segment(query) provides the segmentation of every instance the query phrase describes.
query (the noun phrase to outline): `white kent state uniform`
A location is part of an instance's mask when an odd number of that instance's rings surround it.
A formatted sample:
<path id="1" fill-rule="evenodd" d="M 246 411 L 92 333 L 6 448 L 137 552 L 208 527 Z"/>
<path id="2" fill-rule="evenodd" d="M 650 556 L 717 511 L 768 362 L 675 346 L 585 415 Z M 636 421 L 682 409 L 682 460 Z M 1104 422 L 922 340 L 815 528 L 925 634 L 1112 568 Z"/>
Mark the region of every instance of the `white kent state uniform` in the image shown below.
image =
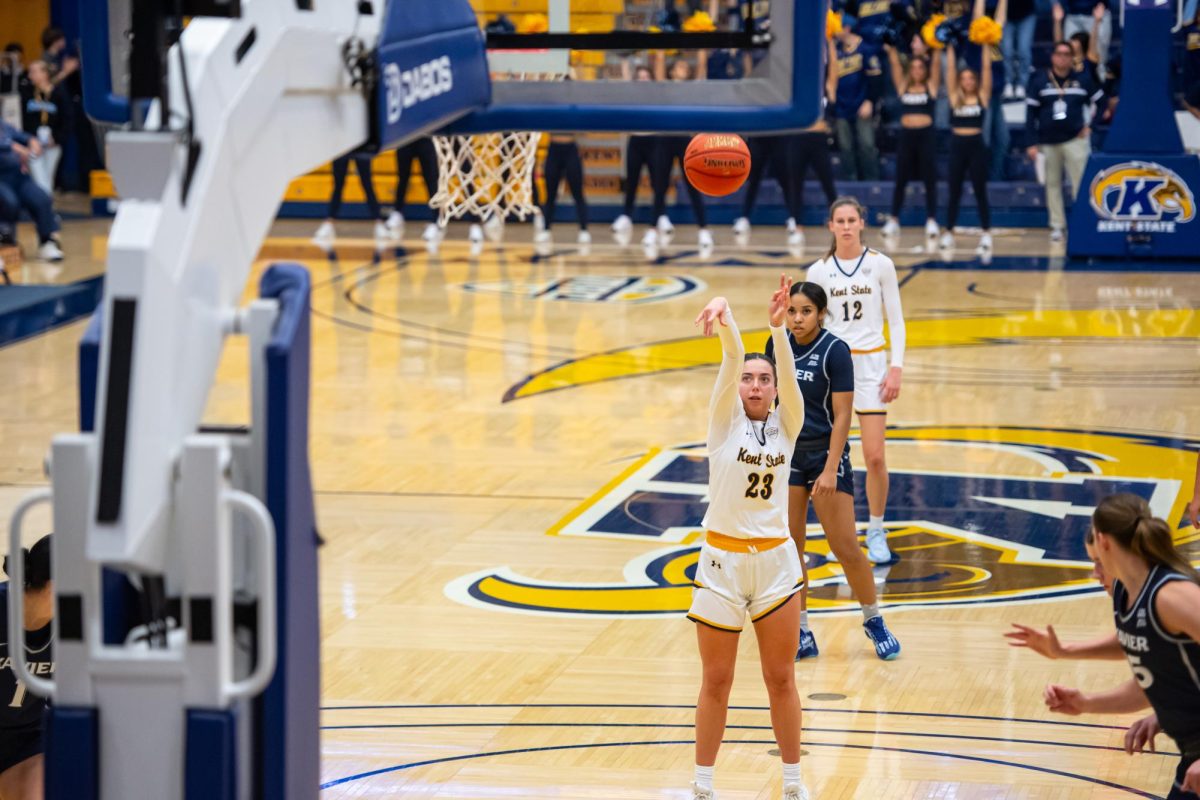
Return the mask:
<path id="1" fill-rule="evenodd" d="M 783 605 L 803 584 L 800 559 L 789 532 L 787 516 L 788 477 L 795 441 L 803 426 L 804 402 L 795 379 L 778 381 L 779 404 L 762 423 L 748 418 L 739 393 L 745 350 L 731 311 L 726 311 L 727 326 L 717 325 L 724 354 L 711 401 L 708 433 L 709 505 L 703 523 L 707 530 L 706 541 L 701 549 L 694 579 L 693 601 L 687 618 L 720 630 L 741 632 L 747 612 L 755 623 Z M 794 362 L 785 327 L 770 328 L 778 359 L 777 374 L 789 378 L 794 372 Z"/>
<path id="2" fill-rule="evenodd" d="M 855 388 L 853 407 L 858 414 L 886 414 L 885 404 L 879 395 L 888 370 L 888 340 L 884 335 L 885 314 L 889 330 L 891 357 L 890 366 L 902 368 L 906 342 L 906 333 L 895 266 L 890 258 L 876 250 L 864 249 L 862 256 L 851 261 L 842 261 L 832 255 L 809 267 L 806 280 L 821 285 L 828 295 L 828 310 L 823 326 L 850 346 L 854 366 Z"/>

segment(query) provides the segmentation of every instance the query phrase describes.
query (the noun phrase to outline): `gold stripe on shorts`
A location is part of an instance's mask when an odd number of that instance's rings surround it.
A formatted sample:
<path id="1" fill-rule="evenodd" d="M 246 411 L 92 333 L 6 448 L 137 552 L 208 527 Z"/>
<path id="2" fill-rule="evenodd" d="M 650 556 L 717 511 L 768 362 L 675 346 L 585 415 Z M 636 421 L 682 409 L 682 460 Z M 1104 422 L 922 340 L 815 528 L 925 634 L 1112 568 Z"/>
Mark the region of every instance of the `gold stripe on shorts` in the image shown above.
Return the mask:
<path id="1" fill-rule="evenodd" d="M 729 536 L 712 531 L 706 531 L 706 543 L 714 547 L 728 552 L 741 553 L 761 553 L 787 543 L 791 539 L 785 538 L 741 538 Z"/>

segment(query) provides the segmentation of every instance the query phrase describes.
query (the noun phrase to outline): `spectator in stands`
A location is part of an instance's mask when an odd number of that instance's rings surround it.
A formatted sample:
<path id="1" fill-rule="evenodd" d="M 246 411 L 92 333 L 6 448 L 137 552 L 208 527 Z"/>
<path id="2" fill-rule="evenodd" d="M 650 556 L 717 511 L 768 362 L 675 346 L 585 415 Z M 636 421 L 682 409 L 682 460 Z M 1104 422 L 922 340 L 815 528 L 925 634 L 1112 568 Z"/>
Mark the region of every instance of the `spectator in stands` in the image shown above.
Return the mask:
<path id="1" fill-rule="evenodd" d="M 1024 99 L 1026 85 L 1032 73 L 1032 47 L 1037 19 L 1035 0 L 1009 0 L 1002 44 L 1005 81 L 1003 92 L 1003 99 Z"/>
<path id="2" fill-rule="evenodd" d="M 39 240 L 38 257 L 48 261 L 60 261 L 64 256 L 58 236 L 60 226 L 58 218 L 54 211 L 51 197 L 32 180 L 27 172 L 30 159 L 40 156 L 42 152 L 41 143 L 34 137 L 0 121 L 0 208 L 11 209 L 24 208 L 34 220 Z M 15 223 L 15 214 L 8 222 Z"/>
<path id="3" fill-rule="evenodd" d="M 1062 173 L 1065 166 L 1071 181 L 1073 199 L 1077 192 L 1091 150 L 1087 111 L 1100 95 L 1101 90 L 1094 86 L 1087 75 L 1072 69 L 1074 51 L 1070 43 L 1060 40 L 1053 47 L 1050 69 L 1033 74 L 1027 88 L 1026 141 L 1030 143 L 1026 151 L 1030 159 L 1036 160 L 1039 154 L 1044 158 L 1046 195 L 1052 242 L 1061 242 L 1065 237 L 1066 222 L 1062 186 Z"/>
<path id="4" fill-rule="evenodd" d="M 852 180 L 874 181 L 879 179 L 879 155 L 875 141 L 876 107 L 882 88 L 882 73 L 878 51 L 850 28 L 844 26 L 837 38 L 836 50 L 837 66 L 837 80 L 834 104 L 834 123 L 845 178 Z"/>
<path id="5" fill-rule="evenodd" d="M 11 42 L 5 46 L 3 54 L 0 58 L 0 95 L 19 94 L 23 92 L 28 82 L 23 68 L 24 52 L 23 46 L 17 42 Z"/>
<path id="6" fill-rule="evenodd" d="M 374 191 L 371 164 L 371 157 L 346 154 L 336 159 L 332 162 L 333 185 L 326 218 L 315 233 L 313 239 L 318 245 L 331 243 L 336 237 L 334 222 L 340 212 L 345 184 L 351 159 L 353 159 L 372 218 L 375 220 L 374 237 L 377 243 L 392 238 L 386 223 L 386 218 L 381 209 Z"/>
<path id="7" fill-rule="evenodd" d="M 666 212 L 666 198 L 674 165 L 677 161 L 682 171 L 685 152 L 691 136 L 665 135 L 658 137 L 656 162 L 651 174 L 654 191 L 654 206 L 653 215 L 657 226 L 648 230 L 643 240 L 643 246 L 649 252 L 656 250 L 660 243 L 667 244 L 675 228 Z M 713 237 L 708 229 L 703 195 L 689 181 L 683 181 L 690 199 L 698 229 L 698 245 L 702 252 L 710 251 L 714 245 Z M 669 75 L 671 81 L 692 81 L 697 73 L 706 74 L 706 53 L 702 50 L 698 53 L 699 69 L 694 72 L 691 64 L 680 57 L 671 63 Z M 667 77 L 664 67 L 665 57 L 659 52 L 656 67 L 656 79 L 662 80 Z"/>
<path id="8" fill-rule="evenodd" d="M 396 150 L 397 178 L 393 210 L 386 221 L 388 232 L 392 239 L 402 239 L 405 221 L 402 212 L 412 173 L 412 166 L 414 159 L 418 160 L 429 199 L 438 191 L 439 181 L 439 165 L 435 146 L 431 137 L 422 137 Z M 440 240 L 442 230 L 435 224 L 426 225 L 422 238 L 427 242 Z"/>
<path id="9" fill-rule="evenodd" d="M 899 219 L 908 182 L 913 179 L 920 179 L 924 185 L 926 216 L 925 230 L 927 239 L 936 240 L 938 236 L 936 182 L 937 143 L 934 125 L 935 102 L 938 94 L 940 74 L 938 67 L 941 54 L 935 54 L 932 63 L 920 57 L 912 56 L 906 68 L 902 66 L 897 48 L 890 44 L 885 45 L 893 81 L 899 94 L 901 107 L 899 136 L 897 150 L 897 170 L 891 205 L 891 214 L 882 229 L 883 237 L 893 238 L 899 235 L 900 229 Z"/>
<path id="10" fill-rule="evenodd" d="M 66 36 L 61 29 L 54 27 L 48 27 L 43 32 L 42 36 L 43 52 L 41 60 L 49 66 L 52 80 L 55 84 L 63 82 L 78 71 L 80 64 L 79 60 L 68 52 Z"/>
<path id="11" fill-rule="evenodd" d="M 29 65 L 28 74 L 29 84 L 27 90 L 22 93 L 22 115 L 24 132 L 35 135 L 41 145 L 42 151 L 40 156 L 30 161 L 29 170 L 31 177 L 47 194 L 54 195 L 55 175 L 62 151 L 61 144 L 65 139 L 72 103 L 65 86 L 51 82 L 48 65 L 41 61 L 35 61 Z"/>
<path id="12" fill-rule="evenodd" d="M 1053 12 L 1056 18 L 1063 16 L 1063 27 L 1062 36 L 1056 35 L 1056 42 L 1064 37 L 1069 40 L 1078 32 L 1089 33 L 1095 42 L 1096 62 L 1101 67 L 1099 78 L 1103 78 L 1103 66 L 1107 60 L 1112 31 L 1112 15 L 1108 8 L 1106 0 L 1055 0 Z M 1082 53 L 1088 52 L 1086 46 Z"/>
<path id="13" fill-rule="evenodd" d="M 1064 12 L 1062 6 L 1055 4 L 1052 9 L 1054 26 L 1053 31 L 1055 41 L 1067 40 L 1073 48 L 1073 70 L 1087 75 L 1096 87 L 1102 84 L 1097 45 L 1098 33 L 1103 18 L 1107 11 L 1101 3 L 1094 7 L 1093 12 L 1091 32 L 1078 30 L 1068 36 L 1064 36 Z"/>
<path id="14" fill-rule="evenodd" d="M 630 133 L 627 139 L 624 157 L 625 168 L 624 185 L 624 202 L 622 214 L 617 217 L 612 226 L 614 236 L 621 245 L 628 244 L 632 227 L 632 218 L 638 188 L 643 170 L 647 171 L 653 184 L 656 159 L 658 137 L 650 134 Z M 633 68 L 633 81 L 654 81 L 654 72 L 649 66 L 640 65 Z"/>

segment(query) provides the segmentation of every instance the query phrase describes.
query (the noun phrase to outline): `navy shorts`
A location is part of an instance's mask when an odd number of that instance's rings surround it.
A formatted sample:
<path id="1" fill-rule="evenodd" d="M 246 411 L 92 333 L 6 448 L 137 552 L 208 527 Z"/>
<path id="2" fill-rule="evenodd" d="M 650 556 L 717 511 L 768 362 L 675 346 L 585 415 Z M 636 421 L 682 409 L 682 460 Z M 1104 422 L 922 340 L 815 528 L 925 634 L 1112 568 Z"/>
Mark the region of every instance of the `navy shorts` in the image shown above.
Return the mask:
<path id="1" fill-rule="evenodd" d="M 810 493 L 816 480 L 824 470 L 828 456 L 829 450 L 817 450 L 803 451 L 797 450 L 793 456 L 789 478 L 789 486 L 805 487 Z M 838 466 L 837 481 L 837 491 L 853 496 L 853 473 L 847 444 Z"/>
<path id="2" fill-rule="evenodd" d="M 1188 768 L 1198 759 L 1195 754 L 1187 753 L 1182 758 L 1177 768 L 1175 779 L 1170 792 L 1167 796 L 1167 800 L 1193 800 L 1198 797 L 1195 793 L 1184 791 L 1181 787 Z"/>
<path id="3" fill-rule="evenodd" d="M 33 727 L 12 729 L 0 728 L 0 774 L 28 759 L 43 752 L 43 736 L 41 726 Z"/>

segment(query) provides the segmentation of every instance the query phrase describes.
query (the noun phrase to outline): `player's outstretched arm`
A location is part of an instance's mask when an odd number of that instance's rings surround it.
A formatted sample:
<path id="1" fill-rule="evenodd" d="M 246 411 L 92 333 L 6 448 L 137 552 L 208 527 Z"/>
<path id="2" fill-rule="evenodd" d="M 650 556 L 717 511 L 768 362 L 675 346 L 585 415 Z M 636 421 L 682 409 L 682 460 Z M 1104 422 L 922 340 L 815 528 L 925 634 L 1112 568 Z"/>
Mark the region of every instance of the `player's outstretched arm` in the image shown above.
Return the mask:
<path id="1" fill-rule="evenodd" d="M 1113 689 L 1103 692 L 1088 694 L 1076 689 L 1055 684 L 1048 685 L 1043 692 L 1043 698 L 1047 707 L 1053 712 L 1069 715 L 1077 715 L 1085 713 L 1108 713 L 1112 714 L 1133 712 L 1145 709 L 1151 705 L 1135 679 L 1132 678 Z"/>
<path id="2" fill-rule="evenodd" d="M 1124 659 L 1124 652 L 1119 643 L 1115 632 L 1086 642 L 1074 643 L 1061 643 L 1053 627 L 1048 625 L 1045 631 L 1013 622 L 1012 629 L 1004 634 L 1010 646 L 1027 648 L 1049 659 L 1073 659 L 1118 660 Z"/>
<path id="3" fill-rule="evenodd" d="M 769 306 L 769 323 L 778 379 L 779 412 L 785 431 L 793 442 L 803 427 L 805 411 L 803 396 L 795 379 L 794 359 L 785 322 L 787 310 L 791 302 L 790 293 L 792 282 L 786 275 L 781 274 L 779 288 L 773 293 Z"/>

